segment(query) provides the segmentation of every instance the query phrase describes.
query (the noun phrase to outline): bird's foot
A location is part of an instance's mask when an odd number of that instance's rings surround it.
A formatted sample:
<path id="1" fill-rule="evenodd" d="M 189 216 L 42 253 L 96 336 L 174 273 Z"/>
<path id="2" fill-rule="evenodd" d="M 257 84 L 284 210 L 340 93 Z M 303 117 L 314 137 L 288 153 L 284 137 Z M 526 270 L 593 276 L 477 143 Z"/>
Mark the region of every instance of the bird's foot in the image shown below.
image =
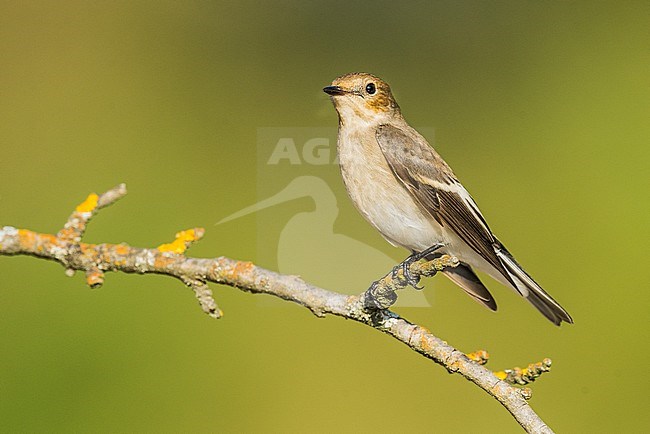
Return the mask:
<path id="1" fill-rule="evenodd" d="M 400 264 L 393 268 L 392 272 L 394 277 L 397 277 L 400 268 L 407 284 L 418 290 L 425 288 L 423 286 L 419 286 L 420 276 L 415 276 L 411 273 L 410 266 L 415 263 L 426 257 L 440 248 L 444 247 L 444 244 L 438 243 L 420 252 L 413 253 Z"/>
<path id="2" fill-rule="evenodd" d="M 369 288 L 360 296 L 365 309 L 371 311 L 387 309 L 397 301 L 397 291 L 409 285 L 417 289 L 423 289 L 418 285 L 421 275 L 431 276 L 440 269 L 438 262 L 443 260 L 444 256 L 440 258 L 433 258 L 431 263 L 436 262 L 431 270 L 418 269 L 412 272 L 411 266 L 422 259 L 426 259 L 429 255 L 444 246 L 443 244 L 437 244 L 421 252 L 414 253 L 408 257 L 401 263 L 395 266 L 390 272 L 380 279 L 373 282 Z"/>

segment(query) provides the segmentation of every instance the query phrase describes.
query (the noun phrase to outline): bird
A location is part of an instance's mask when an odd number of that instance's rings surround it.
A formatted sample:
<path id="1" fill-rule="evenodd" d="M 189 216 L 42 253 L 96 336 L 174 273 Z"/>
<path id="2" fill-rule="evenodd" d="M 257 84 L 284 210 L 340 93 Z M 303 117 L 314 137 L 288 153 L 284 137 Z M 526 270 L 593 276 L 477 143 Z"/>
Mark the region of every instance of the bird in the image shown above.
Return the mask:
<path id="1" fill-rule="evenodd" d="M 391 244 L 405 248 L 412 252 L 402 265 L 434 255 L 447 254 L 459 259 L 458 266 L 445 268 L 442 273 L 460 287 L 475 300 L 494 311 L 498 309 L 492 295 L 473 270 L 480 270 L 525 298 L 551 322 L 558 326 L 563 322 L 574 323 L 569 313 L 544 290 L 519 264 L 492 232 L 476 203 L 449 166 L 420 133 L 410 126 L 404 118 L 388 84 L 373 74 L 356 72 L 340 76 L 322 90 L 330 97 L 338 115 L 338 131 L 337 148 L 340 170 L 347 192 L 360 214 Z"/>

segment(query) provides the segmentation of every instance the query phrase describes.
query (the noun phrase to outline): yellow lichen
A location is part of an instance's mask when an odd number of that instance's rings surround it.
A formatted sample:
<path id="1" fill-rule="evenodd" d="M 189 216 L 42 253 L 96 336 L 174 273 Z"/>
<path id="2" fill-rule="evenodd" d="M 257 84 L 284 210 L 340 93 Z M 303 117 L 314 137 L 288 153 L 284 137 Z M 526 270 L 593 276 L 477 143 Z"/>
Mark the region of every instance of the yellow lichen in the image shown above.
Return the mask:
<path id="1" fill-rule="evenodd" d="M 86 199 L 85 201 L 80 204 L 76 207 L 76 211 L 81 213 L 86 212 L 90 212 L 94 211 L 97 206 L 98 201 L 99 197 L 96 193 L 91 193 Z"/>
<path id="2" fill-rule="evenodd" d="M 486 364 L 489 358 L 489 355 L 487 351 L 483 350 L 479 350 L 465 355 L 471 360 L 477 363 L 482 365 Z"/>
<path id="3" fill-rule="evenodd" d="M 501 380 L 505 380 L 507 377 L 507 373 L 503 371 L 496 371 L 498 372 L 494 372 L 494 375 Z"/>
<path id="4" fill-rule="evenodd" d="M 154 267 L 156 270 L 160 270 L 165 269 L 173 263 L 173 258 L 167 257 L 161 255 L 157 255 L 154 261 Z"/>
<path id="5" fill-rule="evenodd" d="M 157 249 L 162 252 L 171 252 L 175 253 L 180 254 L 184 253 L 188 247 L 190 243 L 199 239 L 194 228 L 189 230 L 185 230 L 177 233 L 175 240 L 171 243 L 164 244 L 160 245 Z"/>
<path id="6" fill-rule="evenodd" d="M 116 245 L 114 249 L 116 254 L 121 255 L 127 255 L 129 252 L 129 247 L 125 245 L 121 244 L 120 245 Z"/>
<path id="7" fill-rule="evenodd" d="M 233 277 L 237 277 L 243 274 L 247 273 L 254 267 L 252 263 L 248 261 L 237 261 L 233 270 Z"/>
<path id="8" fill-rule="evenodd" d="M 18 231 L 19 241 L 21 245 L 22 246 L 26 246 L 27 248 L 31 248 L 34 244 L 36 241 L 35 233 L 31 231 L 23 229 L 19 229 Z"/>

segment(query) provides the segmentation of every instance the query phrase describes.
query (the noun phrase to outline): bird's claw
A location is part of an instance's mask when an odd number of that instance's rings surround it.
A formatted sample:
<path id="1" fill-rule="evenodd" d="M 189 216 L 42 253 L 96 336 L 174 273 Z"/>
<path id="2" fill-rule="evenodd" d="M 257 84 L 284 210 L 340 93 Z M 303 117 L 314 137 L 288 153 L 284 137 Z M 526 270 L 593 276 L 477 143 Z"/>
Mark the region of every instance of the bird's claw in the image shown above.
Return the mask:
<path id="1" fill-rule="evenodd" d="M 420 259 L 416 259 L 413 255 L 408 257 L 405 261 L 403 261 L 399 267 L 401 267 L 404 279 L 406 280 L 407 284 L 411 286 L 417 290 L 421 290 L 424 289 L 424 286 L 419 286 L 420 278 L 419 276 L 414 276 L 411 272 L 410 267 L 413 263 L 418 261 Z"/>
<path id="2" fill-rule="evenodd" d="M 419 276 L 415 276 L 411 273 L 410 266 L 414 263 L 426 257 L 430 254 L 443 247 L 444 247 L 444 244 L 438 243 L 420 252 L 414 253 L 408 257 L 399 265 L 394 269 L 394 274 L 399 266 L 401 267 L 404 278 L 408 284 L 417 290 L 420 290 L 424 288 L 424 286 L 419 286 L 420 278 Z"/>

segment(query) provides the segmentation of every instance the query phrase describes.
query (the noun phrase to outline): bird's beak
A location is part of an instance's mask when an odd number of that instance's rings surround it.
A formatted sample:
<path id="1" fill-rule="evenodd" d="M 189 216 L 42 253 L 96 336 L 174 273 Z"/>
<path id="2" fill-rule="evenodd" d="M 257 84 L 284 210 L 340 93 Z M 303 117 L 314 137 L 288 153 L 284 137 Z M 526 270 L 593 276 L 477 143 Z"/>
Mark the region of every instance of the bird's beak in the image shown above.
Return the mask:
<path id="1" fill-rule="evenodd" d="M 323 87 L 323 91 L 329 95 L 334 96 L 343 95 L 349 92 L 345 90 L 339 86 L 328 86 L 324 88 Z"/>

